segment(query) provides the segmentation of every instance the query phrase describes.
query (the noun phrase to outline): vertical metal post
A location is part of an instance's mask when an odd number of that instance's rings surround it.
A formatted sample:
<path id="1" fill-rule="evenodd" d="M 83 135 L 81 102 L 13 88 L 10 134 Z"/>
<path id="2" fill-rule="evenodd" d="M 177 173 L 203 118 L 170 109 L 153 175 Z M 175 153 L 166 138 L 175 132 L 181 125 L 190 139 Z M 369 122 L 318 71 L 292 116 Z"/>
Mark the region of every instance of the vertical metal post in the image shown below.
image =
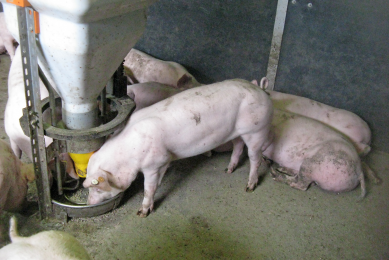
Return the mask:
<path id="1" fill-rule="evenodd" d="M 51 200 L 49 179 L 48 174 L 46 154 L 46 149 L 44 140 L 44 136 L 41 107 L 41 102 L 38 71 L 37 52 L 35 39 L 34 18 L 33 8 L 27 7 L 17 7 L 17 11 L 20 41 L 20 45 L 22 57 L 23 74 L 25 87 L 26 102 L 28 114 L 33 162 L 36 176 L 36 182 L 39 200 L 39 208 L 41 219 L 46 218 L 53 213 Z"/>
<path id="2" fill-rule="evenodd" d="M 56 105 L 54 89 L 53 88 L 49 81 L 39 66 L 38 67 L 38 73 L 40 78 L 46 87 L 49 93 L 50 115 L 51 113 L 51 125 L 55 127 L 57 126 L 57 116 Z M 52 146 L 55 153 L 55 163 L 57 178 L 57 184 L 58 194 L 61 195 L 63 194 L 63 182 L 62 184 L 64 173 L 63 175 L 60 165 L 59 150 L 59 145 L 58 140 L 53 140 Z"/>
<path id="3" fill-rule="evenodd" d="M 288 0 L 278 0 L 276 15 L 275 20 L 272 40 L 268 64 L 267 73 L 266 77 L 267 77 L 269 81 L 269 85 L 267 89 L 272 90 L 274 89 L 275 82 L 279 59 L 282 39 L 284 28 L 286 16 L 288 4 Z"/>

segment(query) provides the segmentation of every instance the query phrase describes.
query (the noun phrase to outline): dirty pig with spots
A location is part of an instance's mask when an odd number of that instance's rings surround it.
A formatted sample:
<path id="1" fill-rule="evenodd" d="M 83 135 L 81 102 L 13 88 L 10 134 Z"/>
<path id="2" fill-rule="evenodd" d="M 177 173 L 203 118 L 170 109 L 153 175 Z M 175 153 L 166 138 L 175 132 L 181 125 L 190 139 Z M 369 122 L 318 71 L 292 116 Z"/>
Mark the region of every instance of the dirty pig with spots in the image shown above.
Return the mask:
<path id="1" fill-rule="evenodd" d="M 164 61 L 153 57 L 136 49 L 131 49 L 131 50 L 124 59 L 124 72 L 131 84 L 150 82 L 157 82 L 177 88 L 187 89 L 201 85 L 182 65 L 172 61 Z"/>
<path id="2" fill-rule="evenodd" d="M 83 184 L 89 191 L 88 204 L 95 204 L 110 198 L 127 189 L 137 176 L 138 172 L 142 172 L 144 176 L 144 200 L 137 214 L 145 218 L 153 209 L 155 193 L 171 161 L 198 155 L 206 152 L 231 140 L 234 145 L 231 160 L 228 166 L 228 171 L 232 172 L 236 167 L 245 144 L 247 145 L 250 163 L 249 180 L 245 190 L 252 191 L 257 186 L 259 174 L 258 169 L 262 161 L 262 152 L 269 143 L 270 127 L 273 111 L 272 104 L 267 94 L 261 89 L 247 81 L 237 79 L 189 89 L 138 111 L 131 116 L 129 121 L 122 131 L 111 136 L 98 151 L 91 156 L 87 169 L 88 174 Z"/>
<path id="3" fill-rule="evenodd" d="M 349 111 L 343 109 L 339 109 L 307 98 L 275 91 L 267 91 L 268 81 L 266 77 L 261 78 L 260 87 L 268 92 L 275 108 L 305 116 L 319 121 L 337 130 L 347 136 L 352 142 L 360 156 L 364 156 L 369 153 L 371 140 L 371 131 L 367 123 L 357 115 Z M 256 85 L 256 80 L 252 82 Z"/>
<path id="4" fill-rule="evenodd" d="M 306 190 L 313 183 L 315 183 L 324 190 L 338 193 L 353 190 L 360 182 L 362 191 L 361 197 L 365 197 L 365 183 L 360 158 L 356 150 L 350 141 L 345 136 L 329 127 L 313 119 L 278 109 L 275 109 L 272 124 L 272 131 L 274 134 L 274 138 L 272 142 L 262 154 L 274 162 L 271 167 L 271 173 L 275 180 L 286 183 L 295 189 Z"/>

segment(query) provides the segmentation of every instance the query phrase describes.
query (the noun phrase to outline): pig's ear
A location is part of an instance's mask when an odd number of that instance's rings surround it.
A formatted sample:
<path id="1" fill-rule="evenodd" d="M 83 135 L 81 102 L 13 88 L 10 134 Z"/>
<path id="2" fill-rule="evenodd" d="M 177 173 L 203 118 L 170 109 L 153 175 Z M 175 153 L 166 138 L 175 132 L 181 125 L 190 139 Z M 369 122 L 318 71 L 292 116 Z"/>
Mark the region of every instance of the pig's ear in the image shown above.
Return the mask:
<path id="1" fill-rule="evenodd" d="M 269 83 L 267 78 L 265 77 L 263 77 L 260 82 L 260 87 L 262 90 L 266 90 L 268 86 L 268 82 Z"/>
<path id="2" fill-rule="evenodd" d="M 177 82 L 177 86 L 178 88 L 185 87 L 190 81 L 191 83 L 192 77 L 187 75 L 188 74 L 184 74 Z"/>
<path id="3" fill-rule="evenodd" d="M 111 187 L 108 181 L 108 178 L 107 173 L 110 174 L 109 172 L 105 171 L 100 169 L 98 173 L 98 174 L 93 177 L 87 177 L 83 183 L 84 188 L 94 187 L 100 189 L 104 191 L 111 191 Z"/>
<path id="4" fill-rule="evenodd" d="M 258 83 L 256 79 L 255 79 L 251 81 L 251 83 L 257 86 L 258 86 Z"/>

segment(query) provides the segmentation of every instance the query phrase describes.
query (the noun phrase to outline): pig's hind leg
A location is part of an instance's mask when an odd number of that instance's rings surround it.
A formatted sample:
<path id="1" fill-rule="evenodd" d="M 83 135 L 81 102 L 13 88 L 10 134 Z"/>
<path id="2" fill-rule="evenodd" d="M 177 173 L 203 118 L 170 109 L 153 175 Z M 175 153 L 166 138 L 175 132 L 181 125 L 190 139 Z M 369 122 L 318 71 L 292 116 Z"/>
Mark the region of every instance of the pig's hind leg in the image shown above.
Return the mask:
<path id="1" fill-rule="evenodd" d="M 141 217 L 147 217 L 152 211 L 154 207 L 154 198 L 157 188 L 160 184 L 169 164 L 167 164 L 157 169 L 159 170 L 149 170 L 151 171 L 145 170 L 143 172 L 144 176 L 144 198 L 142 203 L 142 207 L 138 210 L 137 215 Z"/>
<path id="2" fill-rule="evenodd" d="M 239 137 L 232 140 L 233 146 L 233 151 L 231 157 L 230 162 L 227 169 L 226 168 L 226 173 L 232 173 L 235 169 L 237 166 L 239 162 L 240 156 L 242 153 L 245 145 L 243 141 L 240 137 Z"/>
<path id="3" fill-rule="evenodd" d="M 260 132 L 258 132 L 254 134 L 250 134 L 242 135 L 241 137 L 246 145 L 248 149 L 248 155 L 250 162 L 250 166 L 249 179 L 248 183 L 246 187 L 246 192 L 253 192 L 258 183 L 258 181 L 260 174 L 258 170 L 263 160 L 262 155 L 262 148 L 265 142 L 265 138 L 268 136 Z"/>

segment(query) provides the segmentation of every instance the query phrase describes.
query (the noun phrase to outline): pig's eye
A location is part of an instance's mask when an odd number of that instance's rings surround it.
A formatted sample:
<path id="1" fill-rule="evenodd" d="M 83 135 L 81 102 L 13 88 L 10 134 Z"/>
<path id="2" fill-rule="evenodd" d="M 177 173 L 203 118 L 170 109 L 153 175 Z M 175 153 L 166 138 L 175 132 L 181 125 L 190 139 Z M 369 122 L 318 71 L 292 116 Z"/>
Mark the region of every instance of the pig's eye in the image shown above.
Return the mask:
<path id="1" fill-rule="evenodd" d="M 97 189 L 96 188 L 96 192 L 101 193 L 102 191 L 103 190 Z"/>

